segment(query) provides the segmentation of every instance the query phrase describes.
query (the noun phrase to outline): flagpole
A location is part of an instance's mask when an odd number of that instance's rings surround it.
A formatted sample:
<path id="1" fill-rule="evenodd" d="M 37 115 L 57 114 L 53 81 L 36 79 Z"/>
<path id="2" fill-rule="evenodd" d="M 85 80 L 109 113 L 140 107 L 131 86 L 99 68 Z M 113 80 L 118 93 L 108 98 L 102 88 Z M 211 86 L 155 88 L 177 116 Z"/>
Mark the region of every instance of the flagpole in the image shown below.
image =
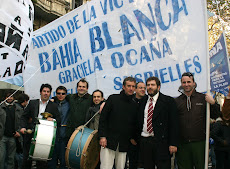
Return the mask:
<path id="1" fill-rule="evenodd" d="M 207 94 L 210 94 L 210 64 L 209 51 L 209 47 L 208 30 L 208 26 L 207 9 L 207 2 L 208 1 L 204 0 L 204 11 L 205 19 L 206 23 L 204 23 L 205 27 L 206 45 L 206 50 L 207 56 L 206 54 L 206 59 L 207 67 L 206 65 L 207 81 Z M 208 169 L 209 150 L 209 143 L 210 127 L 210 105 L 207 101 L 206 106 L 206 134 L 205 151 L 205 169 Z"/>

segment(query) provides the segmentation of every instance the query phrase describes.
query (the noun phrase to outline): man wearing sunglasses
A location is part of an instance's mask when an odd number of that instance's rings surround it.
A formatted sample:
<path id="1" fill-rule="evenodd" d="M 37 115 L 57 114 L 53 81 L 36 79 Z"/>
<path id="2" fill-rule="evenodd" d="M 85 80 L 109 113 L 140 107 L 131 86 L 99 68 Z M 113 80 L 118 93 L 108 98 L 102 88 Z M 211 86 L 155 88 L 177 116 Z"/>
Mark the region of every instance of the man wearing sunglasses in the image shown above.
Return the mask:
<path id="1" fill-rule="evenodd" d="M 59 168 L 62 169 L 67 169 L 65 162 L 65 147 L 67 146 L 68 138 L 67 136 L 66 138 L 66 131 L 67 123 L 69 116 L 69 107 L 70 109 L 69 103 L 66 99 L 67 93 L 67 89 L 63 86 L 58 86 L 56 90 L 56 96 L 54 99 L 54 104 L 55 102 L 58 106 L 58 109 L 60 113 L 61 119 L 61 124 L 57 129 L 55 145 L 53 154 L 52 159 L 52 160 L 48 162 L 48 167 L 51 169 L 55 169 L 57 165 L 57 161 L 59 160 L 60 161 L 60 165 Z"/>
<path id="2" fill-rule="evenodd" d="M 179 169 L 194 169 L 203 169 L 205 162 L 205 133 L 206 111 L 206 102 L 211 103 L 211 118 L 217 118 L 220 113 L 219 105 L 215 101 L 210 95 L 200 93 L 195 90 L 196 85 L 193 74 L 188 72 L 182 74 L 181 85 L 178 91 L 182 93 L 179 97 L 175 99 L 177 105 L 179 117 L 180 141 L 180 145 L 178 146 L 178 150 L 176 156 Z"/>

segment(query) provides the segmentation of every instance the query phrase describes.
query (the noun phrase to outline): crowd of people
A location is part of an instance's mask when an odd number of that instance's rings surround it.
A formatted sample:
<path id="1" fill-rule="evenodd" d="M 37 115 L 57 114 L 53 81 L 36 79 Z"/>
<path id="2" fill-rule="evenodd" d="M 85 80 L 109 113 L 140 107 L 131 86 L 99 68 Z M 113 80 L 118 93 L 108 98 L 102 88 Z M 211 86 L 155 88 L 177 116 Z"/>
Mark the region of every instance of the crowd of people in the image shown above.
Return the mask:
<path id="1" fill-rule="evenodd" d="M 88 92 L 89 84 L 85 79 L 81 79 L 77 84 L 77 94 L 67 94 L 67 89 L 63 86 L 59 86 L 56 90 L 56 97 L 49 99 L 53 88 L 48 84 L 42 84 L 40 90 L 40 99 L 30 100 L 28 104 L 29 97 L 25 94 L 19 96 L 16 103 L 13 93 L 8 92 L 5 96 L 5 100 L 0 107 L 0 169 L 11 169 L 16 168 L 27 169 L 31 169 L 32 165 L 32 161 L 29 157 L 30 147 L 35 125 L 39 123 L 38 119 L 43 118 L 42 113 L 47 112 L 51 115 L 45 120 L 52 121 L 55 119 L 57 123 L 57 127 L 55 144 L 51 160 L 45 161 L 36 161 L 36 168 L 41 169 L 47 168 L 52 169 L 60 168 L 63 169 L 67 168 L 65 160 L 65 151 L 69 138 L 76 128 L 87 123 L 87 127 L 98 131 L 98 141 L 101 147 L 100 154 L 100 162 L 96 168 L 107 169 L 123 169 L 125 168 L 136 169 L 140 167 L 146 169 L 171 169 L 171 158 L 174 153 L 176 154 L 175 161 L 179 169 L 204 169 L 205 161 L 205 147 L 206 103 L 210 103 L 211 111 L 211 118 L 215 119 L 220 118 L 211 128 L 211 136 L 214 140 L 216 159 L 216 169 L 230 169 L 230 92 L 227 96 L 221 114 L 219 104 L 217 104 L 211 95 L 197 92 L 195 79 L 193 73 L 187 72 L 182 74 L 179 90 L 181 94 L 178 98 L 173 98 L 160 92 L 161 84 L 160 80 L 156 77 L 149 77 L 145 83 L 136 81 L 134 77 L 128 77 L 124 79 L 122 89 L 120 93 L 111 95 L 105 101 L 102 90 L 96 89 L 91 96 Z M 32 130 L 32 134 L 28 134 L 28 129 Z M 127 167 L 127 158 L 130 164 Z"/>

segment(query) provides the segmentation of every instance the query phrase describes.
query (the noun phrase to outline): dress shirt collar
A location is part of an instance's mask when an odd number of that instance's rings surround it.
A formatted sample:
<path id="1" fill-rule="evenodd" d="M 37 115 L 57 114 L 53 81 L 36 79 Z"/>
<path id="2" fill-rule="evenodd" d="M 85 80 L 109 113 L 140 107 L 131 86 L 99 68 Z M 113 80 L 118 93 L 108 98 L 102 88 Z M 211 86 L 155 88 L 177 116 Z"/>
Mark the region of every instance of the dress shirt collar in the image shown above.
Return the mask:
<path id="1" fill-rule="evenodd" d="M 42 104 L 46 104 L 47 105 L 49 101 L 49 100 L 44 103 L 43 102 L 40 97 L 39 103 Z"/>
<path id="2" fill-rule="evenodd" d="M 159 92 L 151 98 L 153 98 L 153 102 L 154 100 L 156 102 L 159 96 Z M 151 96 L 148 95 L 148 103 L 150 100 Z"/>

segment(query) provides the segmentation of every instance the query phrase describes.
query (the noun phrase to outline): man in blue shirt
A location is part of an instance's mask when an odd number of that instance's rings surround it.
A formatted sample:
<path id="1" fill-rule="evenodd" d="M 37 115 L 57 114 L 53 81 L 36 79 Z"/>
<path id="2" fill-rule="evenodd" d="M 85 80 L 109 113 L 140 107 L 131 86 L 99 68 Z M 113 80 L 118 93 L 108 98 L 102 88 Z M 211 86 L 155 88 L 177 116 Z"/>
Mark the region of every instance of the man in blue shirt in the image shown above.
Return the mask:
<path id="1" fill-rule="evenodd" d="M 48 162 L 48 167 L 51 169 L 56 169 L 58 159 L 60 162 L 60 169 L 67 169 L 65 162 L 65 149 L 67 145 L 68 139 L 66 136 L 66 131 L 67 123 L 69 115 L 69 104 L 67 100 L 66 101 L 67 89 L 63 86 L 59 86 L 56 90 L 56 96 L 54 102 L 57 103 L 61 118 L 61 124 L 57 129 L 55 146 L 53 154 L 52 160 Z"/>

